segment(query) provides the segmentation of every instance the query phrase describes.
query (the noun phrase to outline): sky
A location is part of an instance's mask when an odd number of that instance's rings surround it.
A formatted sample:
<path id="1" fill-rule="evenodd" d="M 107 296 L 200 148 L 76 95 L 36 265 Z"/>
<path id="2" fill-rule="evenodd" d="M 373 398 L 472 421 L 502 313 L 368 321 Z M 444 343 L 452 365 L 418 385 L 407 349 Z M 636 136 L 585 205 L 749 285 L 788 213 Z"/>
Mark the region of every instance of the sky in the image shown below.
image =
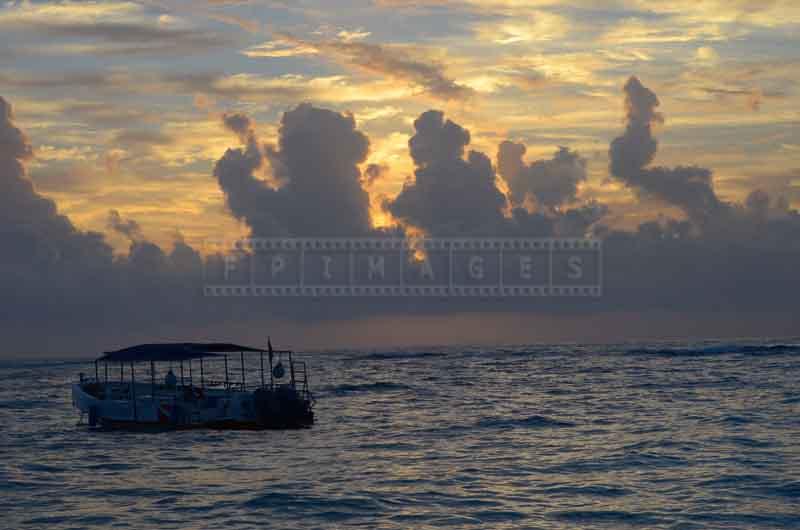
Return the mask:
<path id="1" fill-rule="evenodd" d="M 796 331 L 800 187 L 800 101 L 795 82 L 800 72 L 800 4 L 789 0 L 600 1 L 544 0 L 150 1 L 7 1 L 0 5 L 0 177 L 4 190 L 0 256 L 1 325 L 14 353 L 48 353 L 127 345 L 125 341 L 190 338 L 263 340 L 264 329 L 273 329 L 297 346 L 515 342 L 783 334 Z M 247 236 L 361 236 L 391 233 L 437 236 L 598 237 L 605 241 L 607 288 L 598 302 L 402 302 L 326 301 L 212 301 L 196 295 L 197 271 L 209 257 L 207 239 Z"/>

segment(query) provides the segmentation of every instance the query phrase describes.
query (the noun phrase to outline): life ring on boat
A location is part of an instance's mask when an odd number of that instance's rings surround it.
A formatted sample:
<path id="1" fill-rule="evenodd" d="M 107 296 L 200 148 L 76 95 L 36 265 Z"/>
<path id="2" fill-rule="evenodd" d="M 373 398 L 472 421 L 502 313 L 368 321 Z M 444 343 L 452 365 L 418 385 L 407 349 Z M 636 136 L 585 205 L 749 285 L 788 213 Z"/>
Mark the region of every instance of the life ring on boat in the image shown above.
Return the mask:
<path id="1" fill-rule="evenodd" d="M 194 387 L 193 386 L 192 391 L 193 397 L 197 400 L 203 399 L 205 396 L 205 394 L 202 388 Z"/>
<path id="2" fill-rule="evenodd" d="M 285 370 L 281 362 L 279 361 L 274 367 L 272 371 L 273 378 L 280 379 L 285 376 Z"/>

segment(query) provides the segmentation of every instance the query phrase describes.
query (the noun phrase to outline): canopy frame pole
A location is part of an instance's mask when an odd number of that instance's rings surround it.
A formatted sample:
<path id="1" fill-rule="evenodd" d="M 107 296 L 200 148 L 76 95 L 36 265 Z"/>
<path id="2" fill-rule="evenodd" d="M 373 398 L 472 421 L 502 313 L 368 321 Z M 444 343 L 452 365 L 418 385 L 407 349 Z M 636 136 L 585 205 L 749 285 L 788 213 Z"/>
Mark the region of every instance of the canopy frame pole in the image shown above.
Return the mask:
<path id="1" fill-rule="evenodd" d="M 120 383 L 124 383 L 124 364 L 121 360 L 120 363 Z"/>
<path id="2" fill-rule="evenodd" d="M 94 361 L 95 369 L 95 382 L 99 383 L 100 381 L 99 376 L 99 372 L 98 361 L 96 360 Z"/>
<path id="3" fill-rule="evenodd" d="M 183 360 L 181 360 L 180 363 L 180 379 L 181 387 L 184 387 L 184 377 Z"/>
<path id="4" fill-rule="evenodd" d="M 226 390 L 229 391 L 230 389 L 229 375 L 228 368 L 228 358 L 227 353 L 224 357 L 225 371 L 225 382 Z"/>
<path id="5" fill-rule="evenodd" d="M 272 351 L 270 351 L 269 360 L 269 367 L 270 385 L 270 389 L 274 391 L 274 389 L 273 358 Z"/>
<path id="6" fill-rule="evenodd" d="M 241 364 L 241 373 L 242 387 L 242 391 L 246 390 L 245 370 L 244 357 L 244 352 L 240 352 Z"/>
<path id="7" fill-rule="evenodd" d="M 104 363 L 105 381 L 106 385 L 108 382 L 108 361 L 105 361 Z"/>
<path id="8" fill-rule="evenodd" d="M 203 359 L 201 356 L 200 361 L 200 368 L 201 388 L 204 388 L 204 370 Z"/>
<path id="9" fill-rule="evenodd" d="M 192 363 L 192 359 L 189 359 L 189 372 L 190 386 L 193 386 L 193 382 Z"/>
<path id="10" fill-rule="evenodd" d="M 151 394 L 153 403 L 155 403 L 156 394 L 155 373 L 155 366 L 154 361 L 150 361 L 151 377 Z"/>
<path id="11" fill-rule="evenodd" d="M 138 415 L 136 398 L 136 394 L 135 371 L 134 364 L 135 363 L 131 362 L 131 388 L 133 405 L 134 419 L 135 422 L 138 422 Z"/>

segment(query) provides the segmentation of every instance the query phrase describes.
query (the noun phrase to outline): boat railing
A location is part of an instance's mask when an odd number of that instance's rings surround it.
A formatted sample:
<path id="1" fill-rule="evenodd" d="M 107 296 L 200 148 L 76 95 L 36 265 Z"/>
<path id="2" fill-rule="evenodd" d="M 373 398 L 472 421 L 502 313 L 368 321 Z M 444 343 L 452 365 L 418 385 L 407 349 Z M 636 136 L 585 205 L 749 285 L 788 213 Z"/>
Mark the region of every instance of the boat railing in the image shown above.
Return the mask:
<path id="1" fill-rule="evenodd" d="M 179 394 L 189 389 L 207 390 L 216 389 L 228 392 L 247 392 L 261 388 L 272 389 L 290 386 L 303 400 L 313 401 L 306 362 L 294 359 L 292 350 L 270 350 L 258 352 L 259 356 L 248 363 L 243 352 L 233 358 L 238 362 L 232 363 L 228 353 L 211 358 L 217 363 L 204 362 L 204 357 L 169 363 L 169 371 L 176 380 L 171 387 L 167 386 L 163 369 L 157 375 L 156 362 L 150 361 L 150 369 L 143 374 L 136 367 L 146 362 L 135 362 L 117 363 L 119 369 L 110 367 L 108 360 L 101 365 L 99 361 L 95 361 L 94 377 L 80 373 L 80 384 L 85 388 L 97 387 L 97 393 L 102 394 L 104 399 L 133 400 L 146 398 L 155 399 L 175 393 Z M 287 374 L 281 369 L 279 375 L 273 370 L 284 360 Z M 277 364 L 273 364 L 273 353 L 276 359 Z"/>
<path id="2" fill-rule="evenodd" d="M 313 398 L 309 386 L 307 366 L 304 361 L 297 361 L 291 360 L 292 382 L 296 391 L 300 394 L 302 399 L 306 401 L 313 402 Z"/>

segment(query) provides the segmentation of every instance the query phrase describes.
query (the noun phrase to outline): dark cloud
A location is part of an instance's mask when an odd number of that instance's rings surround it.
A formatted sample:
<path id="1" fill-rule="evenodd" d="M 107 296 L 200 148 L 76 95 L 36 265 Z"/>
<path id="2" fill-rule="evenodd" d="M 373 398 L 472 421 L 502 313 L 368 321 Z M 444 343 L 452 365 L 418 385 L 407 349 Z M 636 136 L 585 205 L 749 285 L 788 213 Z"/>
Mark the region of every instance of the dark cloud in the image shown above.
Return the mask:
<path id="1" fill-rule="evenodd" d="M 414 123 L 416 133 L 409 141 L 409 151 L 416 167 L 414 181 L 405 185 L 397 197 L 387 203 L 387 208 L 396 219 L 424 230 L 429 234 L 440 235 L 471 234 L 475 235 L 497 233 L 504 223 L 503 212 L 507 201 L 497 187 L 495 172 L 488 157 L 476 151 L 470 151 L 465 160 L 464 153 L 471 137 L 468 131 L 452 121 L 444 119 L 444 114 L 440 111 L 431 110 L 422 114 Z"/>
<path id="2" fill-rule="evenodd" d="M 554 227 L 553 234 L 560 237 L 585 237 L 590 234 L 590 230 L 593 226 L 604 218 L 609 212 L 609 207 L 596 201 L 590 201 L 582 205 L 565 210 L 554 216 L 555 223 Z"/>
<path id="3" fill-rule="evenodd" d="M 84 22 L 75 18 L 69 20 L 55 16 L 48 17 L 40 16 L 19 20 L 11 19 L 0 24 L 4 32 L 30 33 L 35 32 L 46 35 L 51 39 L 59 37 L 69 39 L 71 44 L 75 42 L 94 42 L 98 44 L 80 49 L 84 52 L 89 51 L 95 55 L 168 54 L 187 54 L 203 52 L 216 48 L 234 44 L 236 41 L 228 35 L 209 31 L 204 28 L 192 28 L 172 26 L 160 23 L 156 19 L 127 22 L 117 21 L 100 21 L 88 16 Z M 57 48 L 44 49 L 43 53 L 61 53 Z"/>
<path id="4" fill-rule="evenodd" d="M 254 123 L 247 115 L 240 113 L 227 113 L 222 116 L 224 126 L 238 135 L 242 143 L 247 143 L 249 139 L 254 133 Z"/>
<path id="5" fill-rule="evenodd" d="M 369 148 L 368 138 L 357 129 L 353 116 L 314 107 L 309 104 L 302 104 L 284 114 L 280 123 L 278 146 L 265 148 L 259 144 L 252 130 L 252 122 L 242 115 L 225 115 L 223 123 L 246 143 L 246 148 L 229 149 L 214 167 L 214 174 L 224 192 L 231 212 L 250 226 L 254 235 L 293 235 L 298 236 L 333 235 L 356 236 L 370 233 L 369 198 L 361 183 L 361 173 L 358 166 L 365 161 Z M 255 174 L 262 167 L 267 155 L 275 178 L 281 185 L 275 189 Z"/>
<path id="6" fill-rule="evenodd" d="M 4 99 L 0 96 L 0 159 L 4 164 L 17 165 L 18 163 L 13 161 L 24 161 L 32 157 L 33 152 L 31 146 L 22 131 L 13 125 L 12 121 L 13 117 L 11 105 Z M 21 171 L 21 164 L 18 170 Z"/>
<path id="7" fill-rule="evenodd" d="M 26 174 L 25 164 L 34 154 L 27 137 L 13 123 L 13 113 L 10 105 L 0 96 L 0 226 L 2 230 L 3 253 L 0 257 L 16 260 L 28 253 L 43 253 L 56 260 L 74 253 L 97 253 L 100 260 L 111 254 L 104 249 L 97 234 L 86 234 L 78 232 L 67 218 L 58 214 L 55 204 L 37 193 Z"/>
<path id="8" fill-rule="evenodd" d="M 577 182 L 585 178 L 585 161 L 574 152 L 565 148 L 558 151 L 552 160 L 540 161 L 528 166 L 521 160 L 526 148 L 522 145 L 506 142 L 501 145 L 498 167 L 512 186 L 511 215 L 505 213 L 510 204 L 499 188 L 494 168 L 486 155 L 476 151 L 465 152 L 470 142 L 470 132 L 448 119 L 439 111 L 427 111 L 415 121 L 415 135 L 409 140 L 409 150 L 416 167 L 414 181 L 406 184 L 395 199 L 387 201 L 386 208 L 396 219 L 434 235 L 549 237 L 554 235 L 581 237 L 608 212 L 608 208 L 597 203 L 580 204 L 571 209 L 559 208 L 568 203 L 576 203 Z M 525 193 L 533 193 L 544 207 L 541 212 L 531 213 L 521 206 Z"/>
<path id="9" fill-rule="evenodd" d="M 726 209 L 726 205 L 716 196 L 713 186 L 711 169 L 695 166 L 679 166 L 674 168 L 658 167 L 649 167 L 657 152 L 657 143 L 652 130 L 653 125 L 663 121 L 663 117 L 655 110 L 660 104 L 655 93 L 646 87 L 635 77 L 631 77 L 624 87 L 626 95 L 625 102 L 627 124 L 625 132 L 611 143 L 609 153 L 611 174 L 636 190 L 680 208 L 699 226 L 704 226 Z"/>
<path id="10" fill-rule="evenodd" d="M 386 175 L 389 171 L 389 166 L 386 164 L 379 164 L 371 163 L 364 169 L 362 179 L 362 185 L 367 188 L 371 187 L 375 183 Z"/>
<path id="11" fill-rule="evenodd" d="M 203 266 L 217 266 L 224 257 L 214 254 L 205 260 L 178 236 L 170 251 L 148 242 L 135 221 L 110 212 L 109 228 L 130 238 L 128 255 L 115 257 L 102 235 L 81 231 L 48 200 L 37 193 L 27 176 L 26 165 L 34 154 L 29 141 L 14 124 L 10 106 L 0 98 L 0 298 L 4 304 L 0 322 L 6 344 L 63 350 L 65 344 L 124 346 L 127 341 L 153 340 L 158 337 L 262 336 L 265 321 L 273 331 L 285 319 L 316 331 L 327 322 L 332 328 L 368 316 L 412 315 L 423 320 L 434 315 L 512 313 L 528 318 L 557 315 L 570 318 L 576 330 L 594 317 L 616 319 L 621 340 L 630 332 L 626 315 L 637 314 L 650 335 L 663 334 L 663 315 L 717 315 L 736 330 L 757 321 L 751 329 L 771 329 L 769 314 L 786 320 L 797 311 L 800 280 L 800 216 L 784 199 L 755 189 L 742 204 L 723 203 L 714 193 L 710 178 L 701 181 L 719 206 L 708 208 L 685 198 L 691 188 L 682 169 L 651 168 L 657 147 L 651 128 L 658 119 L 656 95 L 639 84 L 629 86 L 627 131 L 611 145 L 613 174 L 634 188 L 684 210 L 687 220 L 662 218 L 631 231 L 613 230 L 601 225 L 609 207 L 597 202 L 581 202 L 574 191 L 575 175 L 563 176 L 556 162 L 563 153 L 572 164 L 580 157 L 565 149 L 540 165 L 523 163 L 524 145 L 504 144 L 505 155 L 497 162 L 501 172 L 533 173 L 521 181 L 524 192 L 547 197 L 551 207 L 533 212 L 506 202 L 489 157 L 469 149 L 470 133 L 438 111 L 427 111 L 418 118 L 408 147 L 415 166 L 414 178 L 386 207 L 398 220 L 434 235 L 549 237 L 554 235 L 577 236 L 592 232 L 604 237 L 604 295 L 601 299 L 519 298 L 496 300 L 473 298 L 439 300 L 429 299 L 285 299 L 203 298 Z M 367 166 L 362 174 L 370 143 L 351 116 L 303 104 L 282 115 L 277 146 L 264 146 L 258 139 L 253 121 L 244 114 L 225 114 L 221 124 L 235 134 L 243 146 L 228 150 L 213 169 L 231 212 L 250 226 L 254 235 L 333 236 L 376 235 L 370 226 L 365 185 L 385 172 L 380 166 Z M 541 172 L 571 183 L 548 195 L 537 188 Z M 123 199 L 147 200 L 147 190 L 133 191 Z"/>
<path id="12" fill-rule="evenodd" d="M 505 140 L 499 146 L 497 158 L 498 172 L 508 184 L 511 192 L 510 199 L 515 206 L 524 204 L 526 196 L 531 196 L 539 206 L 549 210 L 554 210 L 565 204 L 575 202 L 579 183 L 587 179 L 587 161 L 569 148 L 560 147 L 551 160 L 539 160 L 528 165 L 522 160 L 526 150 L 524 145 Z"/>
<path id="13" fill-rule="evenodd" d="M 143 240 L 140 224 L 134 220 L 130 219 L 123 219 L 117 210 L 110 210 L 108 216 L 107 224 L 108 228 L 116 232 L 125 236 L 133 242 L 139 241 Z"/>
<path id="14" fill-rule="evenodd" d="M 206 318 L 202 309 L 183 313 L 178 308 L 199 307 L 201 270 L 199 255 L 184 244 L 176 243 L 172 252 L 166 254 L 157 246 L 144 240 L 135 221 L 123 219 L 114 211 L 108 219 L 113 228 L 129 235 L 132 241 L 129 256 L 116 258 L 102 234 L 81 231 L 65 216 L 59 213 L 55 203 L 39 194 L 27 176 L 26 165 L 34 153 L 27 138 L 14 124 L 10 105 L 0 96 L 0 250 L 0 298 L 4 307 L 0 313 L 0 325 L 8 344 L 26 348 L 25 344 L 35 344 L 36 348 L 64 349 L 69 344 L 93 344 L 92 338 L 107 341 L 115 335 L 122 336 L 134 329 L 152 329 L 162 321 L 184 326 L 193 320 Z"/>

